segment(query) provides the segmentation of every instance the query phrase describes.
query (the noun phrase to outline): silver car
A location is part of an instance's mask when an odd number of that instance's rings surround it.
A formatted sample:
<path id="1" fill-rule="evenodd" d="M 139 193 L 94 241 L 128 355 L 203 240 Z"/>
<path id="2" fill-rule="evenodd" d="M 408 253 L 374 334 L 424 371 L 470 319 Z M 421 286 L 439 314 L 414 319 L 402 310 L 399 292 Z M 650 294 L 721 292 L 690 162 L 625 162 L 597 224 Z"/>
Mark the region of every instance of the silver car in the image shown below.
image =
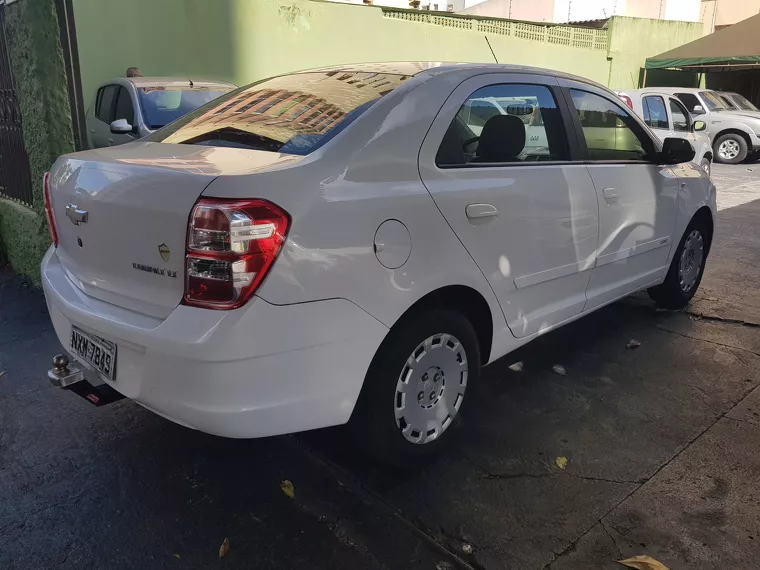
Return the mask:
<path id="1" fill-rule="evenodd" d="M 710 138 L 706 131 L 707 125 L 703 120 L 692 120 L 690 114 L 681 101 L 671 94 L 651 89 L 619 91 L 618 95 L 631 109 L 635 111 L 661 140 L 673 137 L 688 139 L 695 151 L 694 162 L 702 167 L 709 175 L 713 158 L 713 151 Z"/>
<path id="2" fill-rule="evenodd" d="M 707 131 L 713 144 L 713 152 L 715 161 L 723 163 L 736 164 L 745 160 L 747 156 L 760 151 L 760 115 L 756 111 L 734 110 L 730 109 L 717 92 L 705 89 L 693 88 L 673 88 L 657 87 L 643 89 L 642 92 L 660 92 L 675 95 L 686 107 L 694 118 L 698 117 L 707 123 Z"/>
<path id="3" fill-rule="evenodd" d="M 713 93 L 717 94 L 730 110 L 750 112 L 751 114 L 760 116 L 760 110 L 750 101 L 745 97 L 738 93 L 734 92 L 723 92 L 716 91 Z"/>
<path id="4" fill-rule="evenodd" d="M 86 118 L 88 143 L 90 148 L 113 146 L 130 142 L 148 135 L 185 114 L 236 88 L 233 84 L 225 82 L 153 77 L 116 78 L 104 83 L 98 88 L 94 102 L 89 108 Z"/>

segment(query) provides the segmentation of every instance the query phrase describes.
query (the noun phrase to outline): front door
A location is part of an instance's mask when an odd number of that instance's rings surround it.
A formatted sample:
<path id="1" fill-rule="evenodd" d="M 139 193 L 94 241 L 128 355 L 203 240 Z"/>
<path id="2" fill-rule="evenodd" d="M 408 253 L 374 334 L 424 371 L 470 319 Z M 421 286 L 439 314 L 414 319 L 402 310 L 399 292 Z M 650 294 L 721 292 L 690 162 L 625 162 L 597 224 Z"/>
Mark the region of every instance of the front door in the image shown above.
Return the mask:
<path id="1" fill-rule="evenodd" d="M 96 98 L 94 114 L 87 119 L 90 139 L 94 148 L 100 148 L 112 145 L 112 134 L 110 130 L 110 123 L 114 120 L 116 100 L 119 88 L 119 85 L 108 85 L 99 89 Z"/>
<path id="2" fill-rule="evenodd" d="M 568 86 L 569 102 L 575 110 L 580 144 L 585 147 L 588 169 L 594 184 L 599 210 L 599 243 L 595 265 L 587 291 L 588 303 L 586 310 L 591 310 L 656 282 L 667 272 L 669 252 L 676 238 L 673 234 L 676 222 L 679 181 L 670 167 L 658 166 L 655 161 L 658 146 L 638 120 L 605 91 L 578 82 L 562 81 Z M 617 140 L 614 150 L 605 144 L 596 144 L 599 138 Z M 615 133 L 600 137 L 600 124 Z"/>
<path id="3" fill-rule="evenodd" d="M 573 162 L 565 125 L 569 115 L 554 78 L 525 74 L 505 74 L 491 73 L 472 78 L 458 87 L 444 105 L 424 141 L 420 155 L 420 170 L 423 181 L 444 216 L 487 279 L 500 303 L 510 329 L 517 338 L 531 335 L 580 314 L 586 302 L 585 292 L 595 257 L 598 231 L 598 208 L 594 189 L 588 170 L 580 160 Z"/>

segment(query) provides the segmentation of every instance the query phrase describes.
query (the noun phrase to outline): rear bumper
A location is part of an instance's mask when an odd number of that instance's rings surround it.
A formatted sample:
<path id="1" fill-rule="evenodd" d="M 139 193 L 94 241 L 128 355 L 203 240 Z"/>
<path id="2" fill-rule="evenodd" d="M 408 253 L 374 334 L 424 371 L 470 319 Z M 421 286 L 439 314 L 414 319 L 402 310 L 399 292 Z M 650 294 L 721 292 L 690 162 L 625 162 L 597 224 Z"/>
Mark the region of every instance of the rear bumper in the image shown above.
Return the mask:
<path id="1" fill-rule="evenodd" d="M 345 423 L 350 417 L 371 360 L 387 332 L 387 328 L 351 302 L 339 299 L 276 307 L 255 296 L 244 308 L 233 311 L 212 311 L 180 305 L 164 320 L 141 315 L 87 296 L 71 282 L 51 247 L 42 262 L 42 282 L 52 322 L 62 345 L 68 347 L 72 324 L 117 344 L 116 381 L 102 380 L 120 393 L 174 422 L 215 435 L 239 438 L 260 437 L 312 429 Z"/>

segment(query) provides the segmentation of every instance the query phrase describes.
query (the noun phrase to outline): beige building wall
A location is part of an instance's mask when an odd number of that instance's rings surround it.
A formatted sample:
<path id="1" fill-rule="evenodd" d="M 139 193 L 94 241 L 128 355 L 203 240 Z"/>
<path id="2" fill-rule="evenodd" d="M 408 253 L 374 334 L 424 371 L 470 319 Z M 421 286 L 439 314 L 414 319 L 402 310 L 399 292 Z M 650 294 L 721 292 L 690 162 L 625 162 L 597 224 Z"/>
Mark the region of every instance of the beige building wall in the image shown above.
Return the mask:
<path id="1" fill-rule="evenodd" d="M 724 27 L 731 25 L 760 13 L 760 0 L 701 0 L 700 21 L 703 23 L 705 35 L 709 34 Z"/>

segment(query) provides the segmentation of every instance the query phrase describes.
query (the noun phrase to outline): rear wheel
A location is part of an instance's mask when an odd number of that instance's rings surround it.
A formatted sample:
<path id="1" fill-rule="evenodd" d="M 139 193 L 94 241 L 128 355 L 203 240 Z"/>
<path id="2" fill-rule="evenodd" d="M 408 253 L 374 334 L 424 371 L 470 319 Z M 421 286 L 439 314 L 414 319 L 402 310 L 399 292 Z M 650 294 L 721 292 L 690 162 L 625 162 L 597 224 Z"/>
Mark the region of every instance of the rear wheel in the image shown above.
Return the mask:
<path id="1" fill-rule="evenodd" d="M 713 148 L 717 162 L 732 164 L 736 164 L 741 162 L 747 157 L 748 151 L 747 141 L 741 135 L 734 133 L 730 133 L 720 136 L 715 142 Z"/>
<path id="2" fill-rule="evenodd" d="M 433 309 L 405 319 L 394 328 L 378 350 L 367 374 L 361 395 L 350 421 L 351 433 L 363 448 L 382 461 L 403 468 L 413 467 L 439 453 L 450 441 L 460 422 L 466 397 L 471 395 L 473 385 L 477 383 L 480 371 L 480 352 L 476 334 L 471 323 L 459 312 Z"/>
<path id="3" fill-rule="evenodd" d="M 701 218 L 694 218 L 687 228 L 675 254 L 664 282 L 660 285 L 649 289 L 648 294 L 659 306 L 670 309 L 678 309 L 686 307 L 698 289 L 703 274 L 711 237 L 706 223 Z"/>

